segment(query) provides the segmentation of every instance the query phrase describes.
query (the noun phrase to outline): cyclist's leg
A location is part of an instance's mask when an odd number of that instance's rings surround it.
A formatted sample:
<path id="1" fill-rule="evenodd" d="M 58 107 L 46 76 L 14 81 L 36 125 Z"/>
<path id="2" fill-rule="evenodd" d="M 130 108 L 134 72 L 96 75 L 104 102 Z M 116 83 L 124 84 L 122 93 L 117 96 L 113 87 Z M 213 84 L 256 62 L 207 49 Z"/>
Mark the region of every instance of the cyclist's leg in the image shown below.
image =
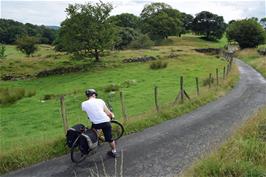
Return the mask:
<path id="1" fill-rule="evenodd" d="M 97 130 L 101 129 L 103 133 L 105 142 L 107 142 L 111 143 L 112 141 L 112 130 L 111 123 L 109 122 L 103 122 L 105 123 L 96 124 L 92 124 L 92 127 L 90 128 Z"/>
<path id="2" fill-rule="evenodd" d="M 110 122 L 103 122 L 105 123 L 96 124 L 92 124 L 92 128 L 97 129 L 102 129 L 105 139 L 106 142 L 109 142 L 110 145 L 113 153 L 116 153 L 116 146 L 115 142 L 112 138 L 112 127 Z"/>
<path id="3" fill-rule="evenodd" d="M 116 151 L 116 146 L 115 142 L 112 138 L 112 129 L 111 124 L 110 122 L 106 122 L 105 126 L 102 128 L 105 138 L 106 142 L 109 142 L 111 149 L 112 154 L 110 155 L 114 157 L 117 156 Z"/>

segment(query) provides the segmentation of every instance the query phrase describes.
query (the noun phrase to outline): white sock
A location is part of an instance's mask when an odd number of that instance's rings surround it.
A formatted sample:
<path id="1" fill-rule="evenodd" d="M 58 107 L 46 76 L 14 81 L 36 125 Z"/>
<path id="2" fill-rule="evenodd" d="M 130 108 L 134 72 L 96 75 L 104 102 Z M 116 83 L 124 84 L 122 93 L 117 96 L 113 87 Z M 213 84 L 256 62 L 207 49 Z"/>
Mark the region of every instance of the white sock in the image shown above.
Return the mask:
<path id="1" fill-rule="evenodd" d="M 113 152 L 111 153 L 116 153 L 116 149 L 115 149 L 111 151 Z"/>

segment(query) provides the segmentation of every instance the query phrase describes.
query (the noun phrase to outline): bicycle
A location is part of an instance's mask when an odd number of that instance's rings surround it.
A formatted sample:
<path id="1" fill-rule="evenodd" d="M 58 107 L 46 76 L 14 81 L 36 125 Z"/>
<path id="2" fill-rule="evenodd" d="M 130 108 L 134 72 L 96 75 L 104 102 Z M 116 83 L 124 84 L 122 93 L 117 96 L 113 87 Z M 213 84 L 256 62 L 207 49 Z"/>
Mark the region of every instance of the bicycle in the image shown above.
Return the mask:
<path id="1" fill-rule="evenodd" d="M 97 147 L 93 148 L 95 149 L 90 149 L 89 147 L 88 151 L 84 151 L 83 147 L 81 146 L 80 141 L 82 134 L 88 130 L 93 130 L 89 128 L 88 127 L 84 127 L 84 129 L 81 129 L 78 136 L 74 142 L 71 148 L 71 158 L 72 162 L 77 163 L 79 163 L 86 159 L 86 158 L 92 151 L 97 149 Z M 120 137 L 121 138 L 124 132 L 124 128 L 122 124 L 115 120 L 111 120 L 112 134 L 112 136 L 113 140 L 117 141 Z M 102 130 L 94 130 L 91 132 L 94 132 L 96 134 L 97 140 L 97 146 L 99 146 L 105 142 L 105 141 Z"/>

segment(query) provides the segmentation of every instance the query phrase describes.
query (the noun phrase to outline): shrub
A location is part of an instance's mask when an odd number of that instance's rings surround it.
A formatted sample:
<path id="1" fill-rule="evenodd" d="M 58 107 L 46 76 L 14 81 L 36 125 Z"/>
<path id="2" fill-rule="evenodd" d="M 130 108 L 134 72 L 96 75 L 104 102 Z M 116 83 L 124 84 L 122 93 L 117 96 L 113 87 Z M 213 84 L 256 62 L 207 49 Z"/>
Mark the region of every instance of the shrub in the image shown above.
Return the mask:
<path id="1" fill-rule="evenodd" d="M 265 40 L 265 31 L 259 23 L 254 20 L 250 19 L 246 19 L 244 20 L 236 21 L 230 24 L 228 28 L 227 29 L 226 34 L 229 41 L 233 41 L 231 40 L 237 41 L 241 49 L 242 48 L 251 48 L 256 47 L 260 44 L 263 44 Z"/>
<path id="2" fill-rule="evenodd" d="M 0 59 L 2 59 L 6 57 L 5 53 L 6 49 L 7 48 L 3 45 L 1 45 L 0 48 Z"/>
<path id="3" fill-rule="evenodd" d="M 23 88 L 0 88 L 0 104 L 6 105 L 4 104 L 10 104 L 14 103 L 18 100 L 22 99 L 24 97 L 30 97 L 35 95 L 36 93 L 36 91 L 35 90 L 31 90 L 27 91 Z"/>
<path id="4" fill-rule="evenodd" d="M 46 94 L 45 96 L 44 94 L 43 100 L 50 100 L 57 97 L 57 95 L 53 94 Z"/>
<path id="5" fill-rule="evenodd" d="M 259 45 L 257 50 L 259 54 L 264 55 L 266 55 L 266 44 L 264 45 Z"/>
<path id="6" fill-rule="evenodd" d="M 114 45 L 115 49 L 124 49 L 128 47 L 128 46 L 132 41 L 137 39 L 140 35 L 140 33 L 134 29 L 132 28 L 119 28 L 119 30 L 117 34 L 117 38 L 115 43 Z"/>
<path id="7" fill-rule="evenodd" d="M 108 85 L 104 87 L 104 91 L 107 92 L 118 91 L 120 89 L 120 85 L 112 83 L 113 84 Z"/>
<path id="8" fill-rule="evenodd" d="M 154 61 L 156 62 L 152 62 L 150 65 L 150 69 L 162 69 L 167 67 L 168 63 L 166 62 L 158 61 Z"/>
<path id="9" fill-rule="evenodd" d="M 121 82 L 121 87 L 126 88 L 127 88 L 133 85 L 136 85 L 137 81 L 136 83 L 136 80 L 128 80 L 124 81 L 122 84 Z"/>
<path id="10" fill-rule="evenodd" d="M 129 48 L 138 49 L 145 49 L 149 48 L 154 45 L 154 42 L 146 35 L 140 35 L 137 39 L 133 41 L 129 44 Z"/>
<path id="11" fill-rule="evenodd" d="M 33 37 L 25 36 L 23 37 L 22 37 L 18 39 L 17 39 L 16 43 L 17 45 L 17 49 L 21 51 L 21 52 L 26 54 L 28 56 L 32 55 L 33 53 L 37 51 L 37 45 L 36 47 L 37 41 L 37 39 Z"/>

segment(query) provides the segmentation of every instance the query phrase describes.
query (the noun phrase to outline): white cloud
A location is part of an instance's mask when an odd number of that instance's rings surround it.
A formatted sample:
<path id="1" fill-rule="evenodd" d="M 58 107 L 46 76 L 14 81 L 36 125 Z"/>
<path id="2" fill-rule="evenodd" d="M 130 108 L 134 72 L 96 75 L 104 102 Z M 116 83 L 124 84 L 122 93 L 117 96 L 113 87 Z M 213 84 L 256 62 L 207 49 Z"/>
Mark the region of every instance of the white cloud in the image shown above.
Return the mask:
<path id="1" fill-rule="evenodd" d="M 114 6 L 114 10 L 112 11 L 112 15 L 118 14 L 126 12 L 136 14 L 134 15 L 139 15 L 145 4 L 156 2 L 164 2 L 181 11 L 187 13 L 194 15 L 204 10 L 223 16 L 226 22 L 227 22 L 233 19 L 241 19 L 249 17 L 256 17 L 261 18 L 266 16 L 266 11 L 265 0 L 221 0 L 154 0 L 103 0 L 103 2 L 111 2 Z M 0 2 L 0 9 L 1 18 L 13 19 L 24 23 L 29 22 L 27 23 L 50 25 L 58 25 L 66 18 L 65 9 L 69 3 L 84 3 L 84 0 L 56 0 L 58 1 L 49 0 L 3 0 Z M 97 0 L 89 0 L 88 2 L 100 2 Z"/>

